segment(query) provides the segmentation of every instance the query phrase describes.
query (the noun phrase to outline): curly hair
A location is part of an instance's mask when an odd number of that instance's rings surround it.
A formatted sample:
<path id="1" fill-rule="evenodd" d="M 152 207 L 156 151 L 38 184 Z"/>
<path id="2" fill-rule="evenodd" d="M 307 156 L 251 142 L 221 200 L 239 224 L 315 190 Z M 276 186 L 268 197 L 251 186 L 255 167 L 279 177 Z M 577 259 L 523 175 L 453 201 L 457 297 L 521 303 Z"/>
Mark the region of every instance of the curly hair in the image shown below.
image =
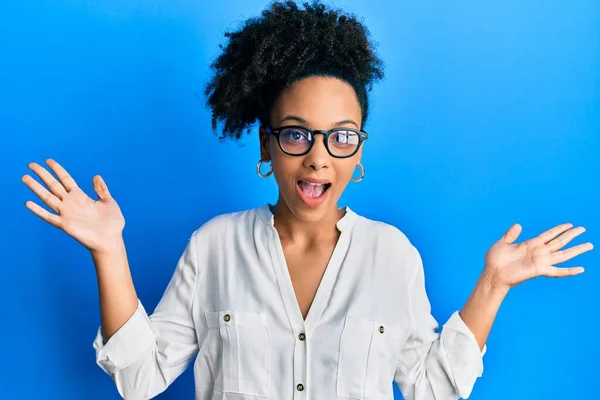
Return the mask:
<path id="1" fill-rule="evenodd" d="M 212 109 L 212 130 L 217 135 L 217 122 L 223 122 L 223 133 L 218 138 L 240 140 L 245 129 L 249 134 L 251 126 L 258 119 L 263 126 L 268 124 L 270 109 L 283 89 L 299 79 L 310 76 L 329 76 L 344 80 L 354 88 L 361 107 L 363 126 L 368 114 L 368 94 L 375 80 L 383 78 L 383 62 L 376 56 L 373 45 L 369 40 L 369 30 L 354 17 L 339 10 L 329 9 L 318 1 L 314 0 L 312 4 L 304 3 L 304 10 L 299 8 L 293 1 L 273 2 L 259 17 L 247 19 L 239 31 L 224 33 L 229 40 L 223 51 L 211 65 L 214 75 L 206 86 L 207 105 Z"/>

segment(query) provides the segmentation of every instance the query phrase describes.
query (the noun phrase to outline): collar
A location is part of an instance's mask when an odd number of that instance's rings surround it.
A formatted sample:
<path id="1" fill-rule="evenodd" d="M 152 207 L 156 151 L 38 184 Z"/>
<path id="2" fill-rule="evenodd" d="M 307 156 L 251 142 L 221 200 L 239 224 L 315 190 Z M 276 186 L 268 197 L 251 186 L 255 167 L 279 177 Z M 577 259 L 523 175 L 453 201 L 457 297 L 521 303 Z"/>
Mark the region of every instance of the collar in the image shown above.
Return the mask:
<path id="1" fill-rule="evenodd" d="M 357 218 L 357 214 L 347 206 L 344 206 L 339 209 L 345 213 L 336 224 L 337 229 L 341 232 L 345 230 L 349 230 L 352 226 Z M 274 215 L 271 208 L 275 206 L 268 203 L 266 203 L 257 209 L 259 215 L 261 219 L 266 225 L 270 227 L 274 227 Z"/>

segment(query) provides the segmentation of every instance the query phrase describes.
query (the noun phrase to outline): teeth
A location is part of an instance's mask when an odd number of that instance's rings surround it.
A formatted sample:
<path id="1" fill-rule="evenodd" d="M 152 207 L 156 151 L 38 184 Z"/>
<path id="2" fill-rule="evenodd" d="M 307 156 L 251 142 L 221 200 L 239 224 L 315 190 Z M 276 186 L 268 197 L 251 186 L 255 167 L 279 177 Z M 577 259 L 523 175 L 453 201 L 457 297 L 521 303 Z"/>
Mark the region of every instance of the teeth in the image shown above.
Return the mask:
<path id="1" fill-rule="evenodd" d="M 319 186 L 323 186 L 326 184 L 322 184 L 307 182 L 303 182 L 307 185 L 309 185 L 315 187 Z"/>

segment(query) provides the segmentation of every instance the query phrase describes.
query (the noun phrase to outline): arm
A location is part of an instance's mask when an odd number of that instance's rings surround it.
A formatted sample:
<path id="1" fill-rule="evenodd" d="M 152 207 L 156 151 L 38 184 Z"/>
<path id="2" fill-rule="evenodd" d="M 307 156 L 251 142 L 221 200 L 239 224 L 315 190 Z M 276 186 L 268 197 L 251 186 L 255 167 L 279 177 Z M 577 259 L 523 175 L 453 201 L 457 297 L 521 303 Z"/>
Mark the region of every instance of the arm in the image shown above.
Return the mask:
<path id="1" fill-rule="evenodd" d="M 502 238 L 495 243 L 486 254 L 484 270 L 462 310 L 453 314 L 445 324 L 440 334 L 436 333 L 438 326 L 430 313 L 430 305 L 425 292 L 423 267 L 420 255 L 414 247 L 416 271 L 411 286 L 410 304 L 411 320 L 411 334 L 399 357 L 395 379 L 406 400 L 423 400 L 427 399 L 446 400 L 469 397 L 476 380 L 483 372 L 482 357 L 487 349 L 485 344 L 500 306 L 510 288 L 529 279 L 540 276 L 565 277 L 582 273 L 584 268 L 558 268 L 554 266 L 592 249 L 592 243 L 586 243 L 561 251 L 564 246 L 586 230 L 581 227 L 572 229 L 572 224 L 559 225 L 534 238 L 518 244 L 514 244 L 521 231 L 520 225 L 516 224 L 511 227 Z"/>
<path id="2" fill-rule="evenodd" d="M 400 352 L 395 375 L 395 379 L 405 400 L 455 400 L 461 397 L 465 399 L 469 397 L 476 380 L 483 372 L 482 358 L 487 348 L 480 349 L 474 336 L 461 318 L 458 312 L 453 313 L 438 334 L 439 325 L 431 314 L 431 308 L 425 288 L 424 270 L 419 252 L 411 246 L 412 265 L 415 267 L 409 287 L 410 335 Z"/>
<path id="3" fill-rule="evenodd" d="M 108 341 L 113 334 L 127 322 L 134 313 L 138 305 L 138 298 L 133 283 L 130 271 L 124 242 L 121 236 L 121 240 L 116 241 L 115 246 L 110 246 L 113 250 L 109 252 L 104 252 L 90 251 L 95 266 L 98 282 L 99 297 L 102 331 L 104 342 Z"/>
<path id="4" fill-rule="evenodd" d="M 187 367 L 198 350 L 197 334 L 192 314 L 194 294 L 198 274 L 196 249 L 198 237 L 194 233 L 175 267 L 175 271 L 162 297 L 153 314 L 150 317 L 137 297 L 133 314 L 107 339 L 103 337 L 103 326 L 99 329 L 93 344 L 96 351 L 96 359 L 99 366 L 113 378 L 119 393 L 124 398 L 152 398 L 166 389 Z M 113 273 L 106 269 L 106 281 L 118 276 L 118 272 Z M 105 320 L 109 322 L 116 320 L 112 315 Z M 106 290 L 102 295 L 110 296 L 111 290 Z M 116 263 L 110 267 L 123 266 Z M 101 261 L 109 262 L 108 258 Z M 119 260 L 115 255 L 115 262 Z"/>
<path id="5" fill-rule="evenodd" d="M 466 303 L 459 314 L 461 318 L 474 335 L 481 350 L 483 350 L 496 316 L 501 304 L 508 292 L 507 288 L 498 287 L 493 284 L 491 278 L 486 274 L 482 274 Z"/>
<path id="6" fill-rule="evenodd" d="M 46 210 L 32 201 L 26 201 L 26 207 L 43 220 L 67 233 L 90 251 L 96 268 L 100 295 L 101 325 L 94 342 L 98 364 L 113 377 L 120 394 L 127 398 L 150 398 L 162 391 L 184 370 L 198 348 L 196 337 L 202 334 L 196 331 L 192 315 L 192 310 L 198 267 L 196 248 L 197 244 L 208 242 L 211 234 L 204 234 L 201 241 L 195 240 L 195 233 L 178 263 L 171 281 L 153 315 L 149 318 L 138 298 L 133 285 L 122 235 L 125 224 L 124 216 L 100 175 L 93 176 L 93 183 L 98 199 L 94 200 L 81 190 L 69 173 L 56 161 L 47 158 L 46 162 L 58 179 L 37 163 L 29 163 L 29 168 L 40 177 L 46 188 L 28 175 L 23 175 L 22 180 L 52 211 Z"/>

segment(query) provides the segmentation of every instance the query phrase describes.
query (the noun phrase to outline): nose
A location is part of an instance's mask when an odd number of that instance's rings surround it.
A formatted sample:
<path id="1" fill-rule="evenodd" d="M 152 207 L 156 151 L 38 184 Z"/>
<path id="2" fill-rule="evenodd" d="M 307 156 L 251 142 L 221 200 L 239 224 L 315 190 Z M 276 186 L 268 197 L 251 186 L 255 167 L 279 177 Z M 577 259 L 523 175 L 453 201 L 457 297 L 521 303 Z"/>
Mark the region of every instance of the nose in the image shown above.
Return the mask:
<path id="1" fill-rule="evenodd" d="M 325 137 L 323 133 L 317 132 L 315 134 L 315 141 L 310 151 L 305 155 L 303 163 L 306 167 L 311 169 L 318 170 L 329 167 L 331 161 L 331 157 L 325 145 L 324 139 Z"/>

